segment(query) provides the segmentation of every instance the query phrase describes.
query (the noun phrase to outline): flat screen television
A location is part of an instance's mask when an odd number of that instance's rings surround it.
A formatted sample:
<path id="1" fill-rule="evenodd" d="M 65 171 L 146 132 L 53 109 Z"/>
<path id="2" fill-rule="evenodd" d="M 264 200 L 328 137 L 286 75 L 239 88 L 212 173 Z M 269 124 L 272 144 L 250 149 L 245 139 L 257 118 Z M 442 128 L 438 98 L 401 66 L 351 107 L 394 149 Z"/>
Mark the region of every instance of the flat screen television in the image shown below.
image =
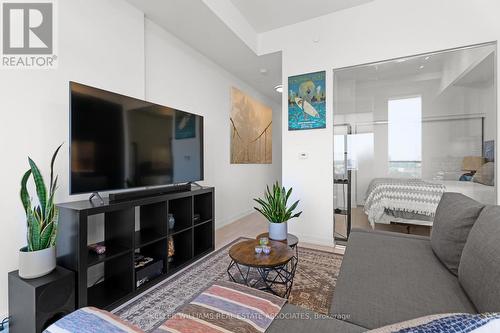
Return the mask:
<path id="1" fill-rule="evenodd" d="M 76 194 L 185 183 L 203 180 L 203 117 L 201 116 L 114 93 L 70 81 L 70 194 Z"/>

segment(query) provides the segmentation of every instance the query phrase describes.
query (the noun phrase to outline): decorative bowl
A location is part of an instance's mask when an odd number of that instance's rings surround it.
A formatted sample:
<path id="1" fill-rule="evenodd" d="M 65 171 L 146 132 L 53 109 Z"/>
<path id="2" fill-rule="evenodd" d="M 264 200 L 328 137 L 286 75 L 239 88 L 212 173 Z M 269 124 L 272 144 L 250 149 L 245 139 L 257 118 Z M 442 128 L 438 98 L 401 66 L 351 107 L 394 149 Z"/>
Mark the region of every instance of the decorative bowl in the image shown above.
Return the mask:
<path id="1" fill-rule="evenodd" d="M 262 246 L 270 244 L 269 243 L 269 238 L 267 237 L 261 237 L 259 240 L 259 244 Z"/>
<path id="2" fill-rule="evenodd" d="M 262 250 L 264 254 L 269 255 L 271 251 L 271 247 L 269 246 L 262 246 Z"/>
<path id="3" fill-rule="evenodd" d="M 255 253 L 257 254 L 261 254 L 263 252 L 263 248 L 260 246 L 255 246 Z"/>

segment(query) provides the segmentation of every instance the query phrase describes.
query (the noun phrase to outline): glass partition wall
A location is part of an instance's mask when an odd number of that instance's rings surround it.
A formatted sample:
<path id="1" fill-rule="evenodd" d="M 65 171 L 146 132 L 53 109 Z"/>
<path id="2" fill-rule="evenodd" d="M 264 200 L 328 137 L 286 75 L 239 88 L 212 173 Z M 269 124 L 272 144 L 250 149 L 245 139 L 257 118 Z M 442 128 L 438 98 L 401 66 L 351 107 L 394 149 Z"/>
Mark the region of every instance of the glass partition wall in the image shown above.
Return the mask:
<path id="1" fill-rule="evenodd" d="M 429 235 L 437 203 L 444 192 L 459 192 L 483 203 L 491 204 L 496 203 L 495 164 L 495 141 L 497 136 L 496 65 L 496 43 L 404 58 L 342 69 L 334 70 L 334 103 L 333 107 L 334 139 L 334 179 L 335 237 L 337 241 L 347 239 L 351 227 Z"/>

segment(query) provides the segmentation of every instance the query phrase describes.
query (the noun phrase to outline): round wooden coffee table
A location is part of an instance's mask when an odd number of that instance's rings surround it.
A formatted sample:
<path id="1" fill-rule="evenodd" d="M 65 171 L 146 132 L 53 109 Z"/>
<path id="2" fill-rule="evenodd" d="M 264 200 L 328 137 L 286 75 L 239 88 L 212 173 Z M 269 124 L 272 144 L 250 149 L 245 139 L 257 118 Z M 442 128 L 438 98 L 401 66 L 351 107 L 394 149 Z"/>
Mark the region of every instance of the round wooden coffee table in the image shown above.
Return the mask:
<path id="1" fill-rule="evenodd" d="M 227 269 L 227 273 L 232 281 L 244 284 L 251 287 L 269 291 L 274 294 L 281 297 L 288 298 L 290 294 L 297 265 L 297 260 L 294 252 L 287 244 L 276 241 L 270 241 L 271 252 L 267 255 L 263 253 L 259 254 L 255 253 L 255 247 L 260 245 L 258 240 L 246 240 L 238 243 L 232 246 L 229 251 L 231 262 Z M 284 291 L 279 290 L 278 286 L 283 286 Z"/>

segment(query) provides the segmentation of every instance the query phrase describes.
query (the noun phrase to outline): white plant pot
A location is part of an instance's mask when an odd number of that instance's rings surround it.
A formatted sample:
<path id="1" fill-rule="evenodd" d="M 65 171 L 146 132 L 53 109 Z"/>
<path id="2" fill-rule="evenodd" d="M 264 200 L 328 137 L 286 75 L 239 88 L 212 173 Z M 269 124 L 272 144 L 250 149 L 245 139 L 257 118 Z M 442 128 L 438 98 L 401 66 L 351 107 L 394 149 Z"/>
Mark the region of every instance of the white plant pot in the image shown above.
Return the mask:
<path id="1" fill-rule="evenodd" d="M 287 238 L 287 222 L 279 223 L 273 223 L 269 222 L 269 238 L 273 240 L 279 240 L 277 241 L 286 240 Z"/>
<path id="2" fill-rule="evenodd" d="M 48 274 L 54 270 L 56 266 L 56 251 L 55 246 L 41 250 L 30 252 L 27 251 L 27 247 L 20 249 L 19 254 L 19 276 L 24 279 L 32 279 L 40 277 Z"/>

